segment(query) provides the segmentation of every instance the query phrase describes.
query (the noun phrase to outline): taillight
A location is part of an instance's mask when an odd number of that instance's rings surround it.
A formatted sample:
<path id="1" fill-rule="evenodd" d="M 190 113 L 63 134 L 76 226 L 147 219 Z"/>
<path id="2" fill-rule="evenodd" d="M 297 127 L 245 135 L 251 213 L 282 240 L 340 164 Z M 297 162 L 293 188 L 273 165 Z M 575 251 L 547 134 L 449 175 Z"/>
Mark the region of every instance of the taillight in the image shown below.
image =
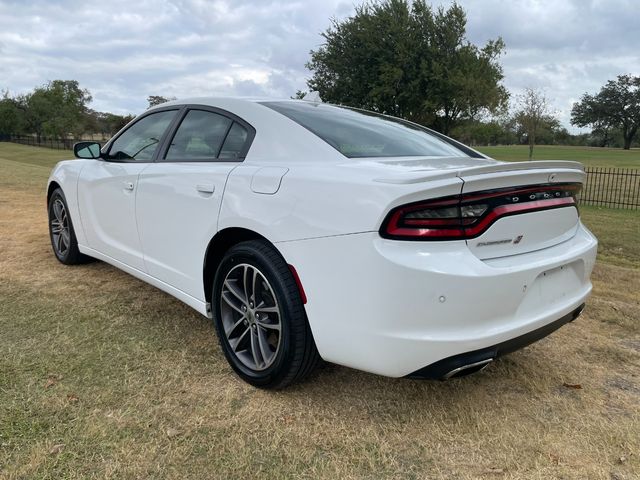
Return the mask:
<path id="1" fill-rule="evenodd" d="M 474 238 L 485 232 L 497 219 L 506 216 L 548 209 L 577 206 L 575 197 L 582 187 L 579 183 L 559 184 L 513 187 L 477 192 L 418 202 L 397 207 L 388 214 L 380 230 L 380 234 L 385 238 L 411 240 L 450 240 Z"/>

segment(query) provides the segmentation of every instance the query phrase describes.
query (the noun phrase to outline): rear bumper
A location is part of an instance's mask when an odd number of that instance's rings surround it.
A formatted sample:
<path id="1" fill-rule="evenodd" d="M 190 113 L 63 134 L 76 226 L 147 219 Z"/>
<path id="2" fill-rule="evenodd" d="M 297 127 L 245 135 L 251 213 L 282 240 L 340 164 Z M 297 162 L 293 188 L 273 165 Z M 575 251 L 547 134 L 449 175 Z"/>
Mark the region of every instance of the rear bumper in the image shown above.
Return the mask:
<path id="1" fill-rule="evenodd" d="M 464 241 L 438 242 L 407 242 L 381 239 L 375 232 L 280 243 L 276 244 L 287 261 L 296 267 L 308 298 L 306 311 L 319 352 L 325 360 L 378 374 L 394 377 L 407 376 L 445 359 L 469 352 L 483 351 L 543 328 L 570 314 L 583 305 L 591 290 L 590 275 L 595 261 L 597 240 L 580 224 L 575 236 L 565 242 L 542 250 L 490 260 L 482 260 L 473 255 Z"/>
<path id="2" fill-rule="evenodd" d="M 452 356 L 441 360 L 408 375 L 410 378 L 427 379 L 445 379 L 465 375 L 482 369 L 492 361 L 504 355 L 525 347 L 547 336 L 566 324 L 575 320 L 581 313 L 584 308 L 584 303 L 575 310 L 555 321 L 522 335 L 492 346 Z"/>

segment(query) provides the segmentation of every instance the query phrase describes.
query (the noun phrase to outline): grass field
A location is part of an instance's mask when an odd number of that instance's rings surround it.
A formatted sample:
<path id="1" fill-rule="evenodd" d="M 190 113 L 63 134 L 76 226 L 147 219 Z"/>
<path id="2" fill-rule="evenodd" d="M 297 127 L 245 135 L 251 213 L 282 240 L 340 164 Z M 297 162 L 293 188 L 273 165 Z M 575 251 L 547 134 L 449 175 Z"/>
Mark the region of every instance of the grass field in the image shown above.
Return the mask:
<path id="1" fill-rule="evenodd" d="M 632 149 L 628 151 L 612 148 L 553 146 L 541 145 L 534 148 L 534 160 L 569 160 L 582 162 L 586 166 L 616 167 L 623 168 L 640 168 L 640 149 Z M 33 155 L 32 148 L 12 143 L 2 143 L 2 151 L 13 159 L 22 162 L 31 164 L 53 166 L 58 160 L 72 158 L 72 151 L 56 150 L 44 148 L 36 149 L 40 152 L 38 156 Z M 498 160 L 511 161 L 528 161 L 528 146 L 519 145 L 511 146 L 493 146 L 477 147 L 478 150 Z"/>
<path id="2" fill-rule="evenodd" d="M 578 147 L 564 146 L 553 146 L 541 145 L 534 148 L 533 160 L 567 160 L 578 161 L 588 166 L 631 168 L 640 168 L 640 149 L 632 149 L 627 151 L 617 148 Z M 528 146 L 522 145 L 509 146 L 477 147 L 478 150 L 498 160 L 515 161 L 521 161 L 528 160 Z"/>
<path id="3" fill-rule="evenodd" d="M 480 374 L 443 383 L 384 378 L 332 365 L 323 366 L 308 382 L 279 393 L 256 390 L 237 379 L 224 360 L 210 322 L 173 298 L 101 262 L 68 268 L 54 260 L 47 235 L 44 188 L 51 164 L 68 153 L 0 143 L 0 479 L 168 478 L 303 478 L 590 479 L 638 479 L 640 464 L 640 213 L 583 207 L 583 218 L 601 240 L 599 261 L 593 274 L 594 291 L 583 317 L 540 342 L 497 361 Z"/>

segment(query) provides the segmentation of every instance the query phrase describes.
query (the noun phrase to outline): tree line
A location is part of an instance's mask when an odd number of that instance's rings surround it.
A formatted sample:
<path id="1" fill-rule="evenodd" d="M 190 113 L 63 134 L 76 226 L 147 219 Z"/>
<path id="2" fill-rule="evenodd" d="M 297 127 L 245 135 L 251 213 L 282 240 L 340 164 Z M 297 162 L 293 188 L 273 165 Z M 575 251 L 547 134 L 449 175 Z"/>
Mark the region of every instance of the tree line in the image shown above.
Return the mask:
<path id="1" fill-rule="evenodd" d="M 354 15 L 342 21 L 333 20 L 332 25 L 322 35 L 325 43 L 310 53 L 311 59 L 306 65 L 312 74 L 306 85 L 310 91 L 317 91 L 323 101 L 367 109 L 404 118 L 422 124 L 471 144 L 529 144 L 531 152 L 535 143 L 546 143 L 622 147 L 628 149 L 637 143 L 640 120 L 640 77 L 621 75 L 610 81 L 596 94 L 585 93 L 572 109 L 570 122 L 575 126 L 593 128 L 590 134 L 570 134 L 550 108 L 545 92 L 528 88 L 514 100 L 502 85 L 503 73 L 499 60 L 506 47 L 501 38 L 492 39 L 482 46 L 474 45 L 466 39 L 466 13 L 456 2 L 448 8 L 433 8 L 423 0 L 384 0 L 356 7 Z M 305 92 L 299 91 L 296 96 L 303 97 Z"/>
<path id="2" fill-rule="evenodd" d="M 3 91 L 0 100 L 0 134 L 34 135 L 38 143 L 43 136 L 60 140 L 68 138 L 80 138 L 86 134 L 99 135 L 106 139 L 118 131 L 134 118 L 134 115 L 122 115 L 92 110 L 88 106 L 92 99 L 90 92 L 82 87 L 74 80 L 53 80 L 25 94 L 11 95 L 7 90 Z M 150 107 L 175 99 L 151 94 L 147 99 Z"/>
<path id="3" fill-rule="evenodd" d="M 24 94 L 12 95 L 5 89 L 0 99 L 0 133 L 9 134 L 28 134 L 35 135 L 38 141 L 44 136 L 62 140 L 71 137 L 78 138 L 85 134 L 100 134 L 106 138 L 116 132 L 132 119 L 133 115 L 119 115 L 111 113 L 94 111 L 87 106 L 93 98 L 88 90 L 80 87 L 79 83 L 74 80 L 53 80 Z"/>
<path id="4" fill-rule="evenodd" d="M 534 144 L 559 144 L 621 147 L 628 149 L 637 143 L 640 124 L 640 77 L 621 75 L 610 81 L 596 94 L 585 93 L 572 109 L 570 122 L 577 127 L 592 127 L 589 134 L 571 134 L 559 121 L 544 92 L 529 88 L 513 99 L 502 83 L 504 77 L 500 59 L 506 48 L 502 38 L 491 39 L 479 47 L 466 38 L 466 13 L 456 2 L 447 8 L 433 8 L 423 0 L 381 0 L 356 7 L 354 15 L 341 21 L 335 20 L 322 35 L 324 43 L 310 54 L 310 59 L 306 66 L 312 74 L 307 83 L 308 90 L 318 92 L 323 101 L 375 111 L 404 118 L 429 127 L 472 145 L 509 144 L 528 144 L 532 156 Z M 134 117 L 90 110 L 91 94 L 74 80 L 54 80 L 26 94 L 13 96 L 4 90 L 0 99 L 0 133 L 32 134 L 39 138 L 44 135 L 58 138 L 79 137 L 85 134 L 112 135 Z M 147 98 L 150 107 L 174 99 L 153 95 Z M 306 92 L 298 91 L 295 97 L 302 98 Z"/>
<path id="5" fill-rule="evenodd" d="M 632 146 L 640 147 L 639 129 L 640 123 L 640 77 L 633 77 L 629 75 L 620 75 L 614 80 L 610 80 L 595 94 L 585 93 L 578 102 L 574 103 L 571 112 L 571 124 L 578 127 L 592 127 L 589 133 L 572 134 L 563 126 L 549 106 L 549 101 L 541 90 L 526 89 L 518 98 L 512 114 L 500 115 L 490 119 L 475 119 L 463 122 L 453 130 L 452 136 L 466 143 L 477 145 L 529 144 L 531 156 L 534 144 L 573 145 L 630 149 Z"/>

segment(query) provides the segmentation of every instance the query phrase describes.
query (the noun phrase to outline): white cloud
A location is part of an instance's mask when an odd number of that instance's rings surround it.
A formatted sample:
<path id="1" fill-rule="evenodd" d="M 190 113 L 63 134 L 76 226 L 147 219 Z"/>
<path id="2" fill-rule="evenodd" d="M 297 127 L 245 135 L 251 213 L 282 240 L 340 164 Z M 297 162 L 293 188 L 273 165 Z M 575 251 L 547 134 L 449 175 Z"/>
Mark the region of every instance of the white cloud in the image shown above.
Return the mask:
<path id="1" fill-rule="evenodd" d="M 332 17 L 343 18 L 353 13 L 353 0 L 125 0 L 95 1 L 71 0 L 0 0 L 0 86 L 18 94 L 53 79 L 76 79 L 93 93 L 93 108 L 118 112 L 139 112 L 146 107 L 146 96 L 154 94 L 182 97 L 197 95 L 248 95 L 288 97 L 304 86 L 309 73 L 304 66 L 310 51 L 323 43 L 319 34 L 328 27 Z M 468 35 L 471 41 L 480 44 L 500 36 L 506 41 L 507 53 L 502 59 L 506 87 L 516 95 L 526 86 L 544 88 L 564 123 L 568 125 L 570 106 L 586 91 L 594 92 L 608 80 L 622 73 L 640 74 L 639 33 L 636 0 L 459 0 L 468 13 Z M 436 0 L 437 4 L 450 5 L 447 0 Z"/>
<path id="2" fill-rule="evenodd" d="M 595 92 L 609 80 L 626 73 L 640 75 L 640 52 L 637 47 L 640 37 L 638 26 L 638 4 L 636 0 L 522 0 L 516 1 L 494 0 L 460 0 L 460 4 L 467 10 L 469 39 L 477 43 L 482 43 L 491 38 L 502 37 L 506 44 L 506 54 L 502 59 L 505 76 L 505 84 L 515 97 L 526 87 L 538 88 L 545 91 L 563 124 L 573 130 L 569 125 L 571 105 L 586 92 Z"/>

